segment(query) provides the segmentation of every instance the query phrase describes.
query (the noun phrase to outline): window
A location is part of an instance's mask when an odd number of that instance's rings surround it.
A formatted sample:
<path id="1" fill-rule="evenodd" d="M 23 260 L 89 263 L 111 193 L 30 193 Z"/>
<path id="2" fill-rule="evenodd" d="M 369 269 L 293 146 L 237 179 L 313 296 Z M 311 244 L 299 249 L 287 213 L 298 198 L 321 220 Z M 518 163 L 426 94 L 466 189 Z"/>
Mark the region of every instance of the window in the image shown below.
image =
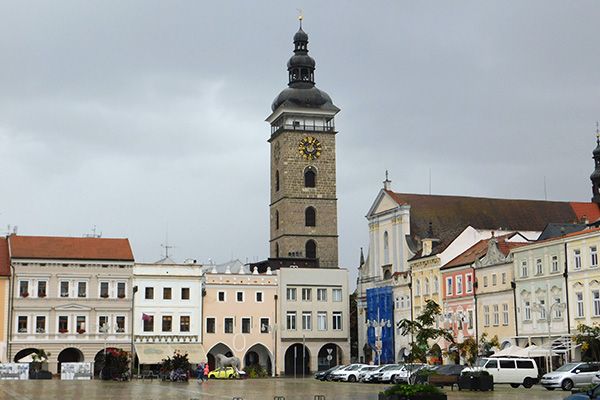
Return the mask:
<path id="1" fill-rule="evenodd" d="M 163 299 L 168 300 L 172 299 L 172 289 L 170 288 L 163 288 Z"/>
<path id="2" fill-rule="evenodd" d="M 44 316 L 37 316 L 36 319 L 36 333 L 45 333 L 46 331 L 46 317 Z"/>
<path id="3" fill-rule="evenodd" d="M 484 276 L 483 279 L 483 285 L 484 287 L 488 287 L 488 276 Z"/>
<path id="4" fill-rule="evenodd" d="M 385 231 L 383 237 L 384 260 L 384 264 L 389 264 L 389 236 L 387 231 Z"/>
<path id="5" fill-rule="evenodd" d="M 555 312 L 554 314 L 554 318 L 559 319 L 563 318 L 562 317 L 562 309 L 560 305 L 554 307 Z M 560 304 L 561 302 L 559 298 L 555 298 L 555 304 Z"/>
<path id="6" fill-rule="evenodd" d="M 86 317 L 84 316 L 77 316 L 76 319 L 76 331 L 79 333 L 85 333 L 86 327 Z"/>
<path id="7" fill-rule="evenodd" d="M 279 243 L 276 242 L 275 245 L 275 250 L 276 258 L 279 258 Z"/>
<path id="8" fill-rule="evenodd" d="M 541 320 L 545 320 L 547 319 L 546 315 L 546 308 L 545 301 L 544 299 L 540 299 L 539 302 L 540 308 L 539 306 L 540 314 L 540 318 Z"/>
<path id="9" fill-rule="evenodd" d="M 190 288 L 181 288 L 181 299 L 184 300 L 189 300 L 190 298 Z"/>
<path id="10" fill-rule="evenodd" d="M 218 301 L 220 302 L 224 302 L 226 297 L 225 296 L 225 292 L 223 291 L 219 291 L 218 294 Z"/>
<path id="11" fill-rule="evenodd" d="M 490 324 L 490 314 L 489 305 L 486 305 L 483 307 L 484 311 L 484 326 L 489 326 Z"/>
<path id="12" fill-rule="evenodd" d="M 528 321 L 531 320 L 531 306 L 530 301 L 525 301 L 524 304 L 524 320 Z M 543 307 L 542 309 L 544 309 Z"/>
<path id="13" fill-rule="evenodd" d="M 341 302 L 342 300 L 342 289 L 332 289 L 332 297 L 334 302 Z"/>
<path id="14" fill-rule="evenodd" d="M 249 334 L 251 331 L 251 319 L 249 318 L 242 318 L 242 333 Z"/>
<path id="15" fill-rule="evenodd" d="M 106 316 L 99 316 L 98 319 L 98 333 L 108 333 L 109 326 L 108 325 L 108 317 Z"/>
<path id="16" fill-rule="evenodd" d="M 600 291 L 596 290 L 595 289 L 592 293 L 594 309 L 594 316 L 600 316 Z"/>
<path id="17" fill-rule="evenodd" d="M 509 305 L 506 303 L 504 303 L 503 306 L 503 325 L 506 326 L 509 324 Z"/>
<path id="18" fill-rule="evenodd" d="M 214 317 L 207 317 L 206 320 L 206 332 L 209 333 L 214 333 L 216 332 L 215 319 Z"/>
<path id="19" fill-rule="evenodd" d="M 292 312 L 288 311 L 286 315 L 286 326 L 287 330 L 296 330 L 296 312 Z"/>
<path id="20" fill-rule="evenodd" d="M 574 269 L 577 269 L 575 270 L 581 269 L 581 252 L 579 249 L 575 249 L 574 252 L 574 262 L 575 260 Z"/>
<path id="21" fill-rule="evenodd" d="M 286 293 L 286 297 L 288 301 L 296 301 L 296 288 L 287 288 Z"/>
<path id="22" fill-rule="evenodd" d="M 521 277 L 526 278 L 524 277 L 528 277 L 528 270 L 527 261 L 523 260 L 521 264 Z"/>
<path id="23" fill-rule="evenodd" d="M 269 318 L 261 318 L 260 321 L 260 332 L 263 333 L 269 333 L 269 326 L 270 322 Z"/>
<path id="24" fill-rule="evenodd" d="M 436 294 L 439 292 L 439 280 L 437 276 L 434 276 L 434 280 L 433 293 Z"/>
<path id="25" fill-rule="evenodd" d="M 558 272 L 559 269 L 558 264 L 558 257 L 559 256 L 555 255 L 551 257 L 551 271 L 554 272 Z"/>
<path id="26" fill-rule="evenodd" d="M 317 301 L 327 301 L 327 289 L 325 288 L 318 288 L 317 291 Z"/>
<path id="27" fill-rule="evenodd" d="M 497 368 L 498 368 L 498 365 L 497 360 L 489 360 L 485 366 L 486 369 Z"/>
<path id="28" fill-rule="evenodd" d="M 275 177 L 275 191 L 279 191 L 280 187 L 280 183 L 279 172 L 280 171 L 276 170 Z"/>
<path id="29" fill-rule="evenodd" d="M 101 282 L 100 285 L 100 297 L 104 298 L 108 298 L 109 296 L 109 283 L 107 282 Z"/>
<path id="30" fill-rule="evenodd" d="M 497 284 L 497 276 L 496 274 L 492 274 L 492 286 L 496 286 Z"/>
<path id="31" fill-rule="evenodd" d="M 332 317 L 332 329 L 335 330 L 342 330 L 342 313 L 340 312 L 333 312 Z"/>
<path id="32" fill-rule="evenodd" d="M 83 298 L 87 297 L 87 282 L 78 282 L 78 296 L 79 298 Z"/>
<path id="33" fill-rule="evenodd" d="M 501 359 L 499 360 L 500 368 L 503 369 L 515 369 L 515 360 L 505 360 Z"/>
<path id="34" fill-rule="evenodd" d="M 256 292 L 255 295 L 255 301 L 258 302 L 263 302 L 263 292 Z"/>
<path id="35" fill-rule="evenodd" d="M 302 315 L 302 329 L 305 330 L 311 330 L 312 328 L 312 313 L 310 312 L 303 312 Z"/>
<path id="36" fill-rule="evenodd" d="M 424 293 L 425 295 L 429 295 L 430 286 L 429 283 L 429 279 L 427 278 L 425 278 L 424 289 Z"/>
<path id="37" fill-rule="evenodd" d="M 162 316 L 162 331 L 165 332 L 171 332 L 172 330 L 172 316 Z"/>
<path id="38" fill-rule="evenodd" d="M 117 285 L 117 297 L 122 299 L 126 297 L 126 283 L 124 282 L 118 282 Z"/>
<path id="39" fill-rule="evenodd" d="M 306 258 L 317 258 L 317 246 L 315 241 L 313 240 L 308 240 L 305 246 L 305 250 Z"/>
<path id="40" fill-rule="evenodd" d="M 420 279 L 416 279 L 414 291 L 415 296 L 420 296 L 421 292 L 421 283 Z"/>
<path id="41" fill-rule="evenodd" d="M 60 284 L 60 297 L 69 297 L 69 282 L 67 281 L 61 281 Z"/>
<path id="42" fill-rule="evenodd" d="M 233 333 L 234 322 L 233 318 L 229 317 L 224 319 L 224 333 Z"/>
<path id="43" fill-rule="evenodd" d="M 47 282 L 45 281 L 38 281 L 38 286 L 37 295 L 39 298 L 43 298 L 46 297 L 47 293 Z"/>
<path id="44" fill-rule="evenodd" d="M 529 360 L 516 360 L 516 363 L 517 369 L 533 369 L 534 367 L 533 361 Z"/>
<path id="45" fill-rule="evenodd" d="M 457 277 L 456 275 L 456 294 L 458 295 L 462 294 L 463 290 L 463 285 L 462 287 L 463 280 L 461 279 L 463 279 L 462 275 L 458 275 Z"/>
<path id="46" fill-rule="evenodd" d="M 543 270 L 542 259 L 536 259 L 536 275 L 540 275 L 543 274 Z"/>
<path id="47" fill-rule="evenodd" d="M 584 317 L 584 310 L 583 297 L 583 293 L 579 292 L 578 292 L 574 295 L 576 295 L 577 317 Z"/>
<path id="48" fill-rule="evenodd" d="M 180 316 L 180 332 L 190 332 L 190 316 Z"/>
<path id="49" fill-rule="evenodd" d="M 311 296 L 312 292 L 311 288 L 302 288 L 302 292 L 301 290 L 302 296 L 302 300 L 305 301 L 311 301 Z"/>
<path id="50" fill-rule="evenodd" d="M 453 294 L 452 279 L 453 278 L 449 277 L 447 278 L 446 279 L 446 295 L 450 296 Z"/>
<path id="51" fill-rule="evenodd" d="M 316 212 L 315 208 L 311 207 L 307 207 L 305 211 L 305 226 L 310 227 L 315 227 L 316 225 Z"/>
<path id="52" fill-rule="evenodd" d="M 68 331 L 68 316 L 59 316 L 58 325 L 58 331 L 61 333 L 67 333 Z"/>
<path id="53" fill-rule="evenodd" d="M 143 326 L 143 331 L 146 332 L 153 332 L 154 330 L 154 315 L 142 314 Z"/>
<path id="54" fill-rule="evenodd" d="M 29 295 L 28 288 L 29 286 L 29 282 L 27 281 L 20 281 L 19 284 L 19 295 L 22 297 L 28 297 Z"/>
<path id="55" fill-rule="evenodd" d="M 473 329 L 473 324 L 474 320 L 473 315 L 473 310 L 468 310 L 468 329 Z"/>
<path id="56" fill-rule="evenodd" d="M 26 316 L 19 316 L 18 319 L 18 332 L 21 333 L 27 333 L 28 331 L 28 317 Z"/>
<path id="57" fill-rule="evenodd" d="M 308 167 L 310 168 L 307 168 L 304 174 L 304 183 L 305 187 L 309 188 L 313 188 L 316 187 L 316 174 L 312 167 Z"/>
<path id="58" fill-rule="evenodd" d="M 125 316 L 117 316 L 116 319 L 116 332 L 119 333 L 124 333 L 125 331 Z"/>
<path id="59" fill-rule="evenodd" d="M 598 261 L 597 246 L 590 246 L 590 267 L 592 267 L 593 268 L 598 266 Z"/>
<path id="60" fill-rule="evenodd" d="M 498 326 L 499 324 L 499 308 L 498 304 L 494 304 L 493 307 L 493 322 L 494 326 Z"/>
<path id="61" fill-rule="evenodd" d="M 471 274 L 467 274 L 465 278 L 466 280 L 466 291 L 467 293 L 471 293 L 473 290 L 473 278 Z"/>
<path id="62" fill-rule="evenodd" d="M 239 302 L 244 302 L 244 292 L 240 291 L 239 291 L 237 292 L 236 293 L 236 301 Z"/>
<path id="63" fill-rule="evenodd" d="M 317 327 L 319 331 L 323 331 L 327 330 L 327 313 L 325 312 L 318 312 L 317 315 Z"/>
<path id="64" fill-rule="evenodd" d="M 279 213 L 277 209 L 275 212 L 275 229 L 278 230 L 279 228 Z"/>
<path id="65" fill-rule="evenodd" d="M 154 299 L 154 288 L 152 287 L 146 287 L 145 290 L 145 299 Z"/>
<path id="66" fill-rule="evenodd" d="M 501 276 L 501 280 L 502 284 L 506 284 L 507 280 L 506 277 L 507 279 L 507 275 L 504 271 Z"/>

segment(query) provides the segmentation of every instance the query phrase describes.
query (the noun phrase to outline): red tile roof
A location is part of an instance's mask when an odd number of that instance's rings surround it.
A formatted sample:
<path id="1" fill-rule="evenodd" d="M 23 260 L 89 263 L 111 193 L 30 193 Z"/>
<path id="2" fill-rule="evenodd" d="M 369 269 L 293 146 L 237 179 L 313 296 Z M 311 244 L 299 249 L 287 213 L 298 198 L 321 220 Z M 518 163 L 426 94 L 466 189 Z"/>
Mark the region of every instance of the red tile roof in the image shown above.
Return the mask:
<path id="1" fill-rule="evenodd" d="M 481 240 L 441 267 L 442 270 L 465 265 L 470 265 L 487 254 L 488 244 L 492 238 Z M 506 240 L 516 235 L 513 233 L 494 238 L 498 241 L 498 248 L 506 257 L 511 249 L 529 244 L 528 242 L 510 242 Z"/>
<path id="2" fill-rule="evenodd" d="M 436 254 L 444 250 L 466 227 L 471 226 L 476 229 L 483 229 L 513 231 L 543 231 L 547 224 L 551 222 L 562 223 L 570 223 L 579 222 L 584 216 L 593 221 L 596 215 L 600 216 L 600 209 L 596 203 L 587 203 L 529 200 L 499 199 L 474 197 L 412 194 L 397 193 L 386 189 L 387 194 L 399 205 L 409 204 L 411 208 L 410 221 L 411 236 L 420 239 L 425 238 L 431 221 L 434 235 L 441 242 L 433 248 Z"/>
<path id="3" fill-rule="evenodd" d="M 134 261 L 133 254 L 128 239 L 94 238 L 57 237 L 27 236 L 10 235 L 9 239 L 11 254 L 11 258 L 50 259 L 83 260 L 124 261 Z"/>
<path id="4" fill-rule="evenodd" d="M 7 238 L 3 237 L 0 237 L 0 276 L 10 276 L 10 263 Z"/>

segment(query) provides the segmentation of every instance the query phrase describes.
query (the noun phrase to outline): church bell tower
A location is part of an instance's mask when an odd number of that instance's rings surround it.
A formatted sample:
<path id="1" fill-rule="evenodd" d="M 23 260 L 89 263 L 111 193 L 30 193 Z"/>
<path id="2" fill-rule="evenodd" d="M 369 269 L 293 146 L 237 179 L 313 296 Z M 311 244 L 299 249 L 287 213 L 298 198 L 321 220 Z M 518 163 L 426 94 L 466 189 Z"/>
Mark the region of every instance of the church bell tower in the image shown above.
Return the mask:
<path id="1" fill-rule="evenodd" d="M 269 141 L 271 149 L 270 258 L 295 258 L 316 261 L 321 268 L 338 268 L 338 244 L 337 221 L 335 131 L 334 117 L 340 110 L 333 103 L 329 95 L 315 86 L 315 61 L 308 53 L 308 35 L 303 31 L 300 19 L 300 28 L 293 38 L 294 47 L 293 54 L 287 64 L 289 85 L 277 96 L 272 104 L 272 114 L 265 120 L 271 125 L 271 135 Z"/>

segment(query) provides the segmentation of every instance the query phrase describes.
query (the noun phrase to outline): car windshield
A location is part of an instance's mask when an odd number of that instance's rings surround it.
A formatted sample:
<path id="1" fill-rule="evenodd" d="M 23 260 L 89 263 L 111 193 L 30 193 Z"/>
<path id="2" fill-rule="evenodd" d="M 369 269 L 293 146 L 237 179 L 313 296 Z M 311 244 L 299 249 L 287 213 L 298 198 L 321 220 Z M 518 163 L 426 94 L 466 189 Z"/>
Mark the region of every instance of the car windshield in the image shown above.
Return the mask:
<path id="1" fill-rule="evenodd" d="M 478 359 L 477 359 L 474 365 L 476 367 L 483 367 L 488 360 L 486 359 L 480 358 Z"/>
<path id="2" fill-rule="evenodd" d="M 381 371 L 388 371 L 394 369 L 396 369 L 400 366 L 393 364 L 392 365 L 388 365 L 382 368 Z"/>
<path id="3" fill-rule="evenodd" d="M 572 370 L 574 368 L 580 364 L 576 363 L 567 363 L 555 370 L 555 372 L 563 372 Z"/>
<path id="4" fill-rule="evenodd" d="M 416 365 L 407 365 L 406 368 L 408 371 L 413 371 L 422 367 L 420 366 L 422 365 L 418 364 Z"/>
<path id="5" fill-rule="evenodd" d="M 346 371 L 353 371 L 357 370 L 363 366 L 361 365 L 353 365 L 355 366 L 351 366 L 351 367 L 346 369 Z"/>
<path id="6" fill-rule="evenodd" d="M 378 367 L 376 366 L 367 366 L 360 369 L 363 371 L 371 371 L 376 369 Z"/>

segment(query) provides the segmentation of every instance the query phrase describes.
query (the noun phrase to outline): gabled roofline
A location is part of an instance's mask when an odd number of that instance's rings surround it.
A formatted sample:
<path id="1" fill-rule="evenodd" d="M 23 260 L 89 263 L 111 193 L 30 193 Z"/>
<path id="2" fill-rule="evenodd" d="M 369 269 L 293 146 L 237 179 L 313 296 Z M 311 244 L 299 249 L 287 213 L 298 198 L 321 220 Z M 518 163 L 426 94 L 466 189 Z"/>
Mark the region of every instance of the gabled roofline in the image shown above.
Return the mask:
<path id="1" fill-rule="evenodd" d="M 379 215 L 383 215 L 393 210 L 397 210 L 404 206 L 410 208 L 410 205 L 406 204 L 400 204 L 391 196 L 387 192 L 383 187 L 379 192 L 371 206 L 365 216 L 368 219 L 374 216 Z M 380 204 L 381 200 L 385 196 L 389 197 L 393 202 L 398 205 L 394 208 L 381 213 L 376 214 L 375 211 L 378 205 Z"/>

